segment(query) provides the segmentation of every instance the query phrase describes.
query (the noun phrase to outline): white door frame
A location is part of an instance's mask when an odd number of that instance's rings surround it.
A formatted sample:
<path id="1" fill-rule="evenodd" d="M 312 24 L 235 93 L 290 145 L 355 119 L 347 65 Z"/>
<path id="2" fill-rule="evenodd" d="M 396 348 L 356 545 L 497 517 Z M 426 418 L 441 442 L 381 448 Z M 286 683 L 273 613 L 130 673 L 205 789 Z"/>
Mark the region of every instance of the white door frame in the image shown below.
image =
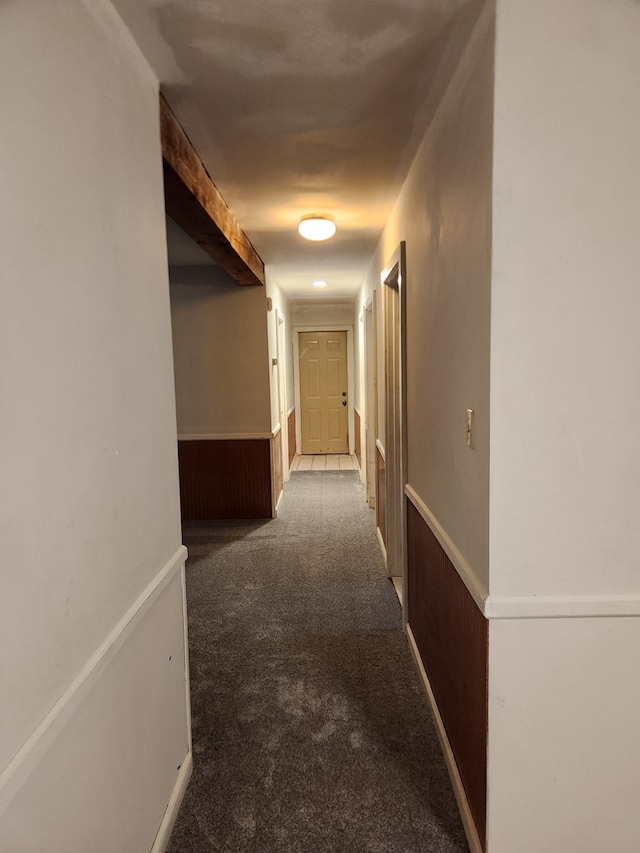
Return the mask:
<path id="1" fill-rule="evenodd" d="M 405 487 L 407 482 L 406 393 L 406 243 L 402 242 L 391 259 L 383 283 L 383 306 L 385 389 L 385 443 L 387 567 L 389 575 L 402 578 L 402 597 L 403 619 L 405 626 L 407 621 L 407 595 L 406 539 L 407 535 Z"/>
<path id="2" fill-rule="evenodd" d="M 364 458 L 366 493 L 367 502 L 371 508 L 375 508 L 376 500 L 375 478 L 377 425 L 376 421 L 377 409 L 377 345 L 376 325 L 375 291 L 364 305 L 364 344 L 363 349 L 364 367 L 363 376 L 364 398 L 364 413 L 365 449 Z"/>
<path id="3" fill-rule="evenodd" d="M 347 331 L 347 363 L 348 395 L 348 445 L 350 454 L 354 453 L 354 397 L 355 393 L 354 374 L 353 325 L 316 325 L 310 326 L 293 326 L 294 375 L 295 400 L 296 418 L 296 452 L 301 455 L 301 415 L 300 392 L 299 347 L 299 332 L 324 332 Z"/>
<path id="4" fill-rule="evenodd" d="M 276 308 L 275 312 L 276 328 L 276 348 L 279 416 L 281 427 L 283 482 L 289 480 L 290 474 L 288 455 L 288 417 L 286 395 L 286 370 L 285 355 L 286 351 L 285 344 L 285 319 L 280 310 Z"/>

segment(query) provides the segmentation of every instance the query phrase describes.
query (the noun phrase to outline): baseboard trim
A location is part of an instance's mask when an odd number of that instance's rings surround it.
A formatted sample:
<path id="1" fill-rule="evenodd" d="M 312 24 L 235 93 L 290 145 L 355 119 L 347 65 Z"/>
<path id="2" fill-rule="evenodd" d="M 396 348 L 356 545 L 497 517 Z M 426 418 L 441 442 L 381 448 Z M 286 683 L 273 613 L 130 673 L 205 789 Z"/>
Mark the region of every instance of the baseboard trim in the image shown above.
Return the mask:
<path id="1" fill-rule="evenodd" d="M 187 788 L 193 769 L 193 758 L 191 750 L 185 758 L 182 764 L 179 774 L 153 845 L 151 849 L 151 853 L 164 853 L 168 846 L 181 804 L 186 792 Z"/>
<path id="2" fill-rule="evenodd" d="M 411 502 L 433 533 L 458 573 L 481 612 L 485 615 L 485 608 L 488 595 L 488 591 L 474 573 L 471 567 L 459 550 L 442 525 L 413 488 L 408 483 L 405 487 L 405 495 Z"/>
<path id="3" fill-rule="evenodd" d="M 379 527 L 376 527 L 376 532 L 384 563 L 386 569 L 387 566 L 387 555 L 386 548 L 382 534 Z"/>
<path id="4" fill-rule="evenodd" d="M 407 624 L 406 628 L 409 644 L 429 701 L 436 728 L 458 806 L 471 853 L 484 853 L 483 846 L 478 835 L 462 781 L 451 746 L 446 733 L 446 729 L 438 708 L 435 697 L 428 678 L 410 626 Z"/>
<path id="5" fill-rule="evenodd" d="M 50 745 L 88 694 L 108 665 L 141 621 L 148 610 L 172 580 L 182 571 L 187 555 L 187 548 L 181 546 L 140 595 L 85 664 L 72 682 L 0 774 L 0 816 L 5 812 L 23 781 L 27 778 L 43 757 Z"/>
<path id="6" fill-rule="evenodd" d="M 186 578 L 185 565 L 183 564 L 180 569 L 180 576 L 182 591 L 183 625 L 183 635 L 185 670 L 184 676 L 185 686 L 185 699 L 187 726 L 188 746 L 189 754 L 192 750 L 192 722 L 191 705 L 190 682 L 190 657 L 188 627 Z"/>

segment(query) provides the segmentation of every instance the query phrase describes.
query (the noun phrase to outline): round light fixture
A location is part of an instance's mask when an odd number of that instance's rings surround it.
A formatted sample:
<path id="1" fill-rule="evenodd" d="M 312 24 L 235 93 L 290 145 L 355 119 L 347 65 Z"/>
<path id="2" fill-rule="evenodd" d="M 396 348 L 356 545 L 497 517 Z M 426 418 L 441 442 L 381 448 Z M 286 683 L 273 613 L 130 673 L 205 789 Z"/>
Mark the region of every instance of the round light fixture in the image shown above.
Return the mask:
<path id="1" fill-rule="evenodd" d="M 300 235 L 306 239 L 314 241 L 323 241 L 333 237 L 336 232 L 336 225 L 334 219 L 328 215 L 318 214 L 311 214 L 301 218 L 298 228 Z"/>
<path id="2" fill-rule="evenodd" d="M 312 283 L 313 287 L 318 288 L 323 288 L 327 286 L 327 281 L 325 280 L 314 280 Z"/>

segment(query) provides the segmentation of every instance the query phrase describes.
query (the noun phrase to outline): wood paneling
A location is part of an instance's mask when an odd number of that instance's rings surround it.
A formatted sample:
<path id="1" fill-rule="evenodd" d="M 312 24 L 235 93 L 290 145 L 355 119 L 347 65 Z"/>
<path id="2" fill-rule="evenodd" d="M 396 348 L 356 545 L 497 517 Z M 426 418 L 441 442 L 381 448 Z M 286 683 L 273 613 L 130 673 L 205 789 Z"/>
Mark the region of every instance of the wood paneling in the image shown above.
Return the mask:
<path id="1" fill-rule="evenodd" d="M 260 286 L 265 284 L 264 264 L 247 237 L 240 227 L 206 170 L 193 146 L 162 95 L 160 99 L 160 122 L 164 175 L 166 212 L 176 223 L 240 285 Z"/>
<path id="2" fill-rule="evenodd" d="M 283 476 L 282 441 L 282 435 L 279 431 L 276 436 L 271 439 L 272 478 L 274 486 L 274 492 L 272 513 L 275 517 L 275 513 L 278 501 L 283 491 L 284 481 Z"/>
<path id="3" fill-rule="evenodd" d="M 386 475 L 385 460 L 379 449 L 376 445 L 376 522 L 386 548 Z"/>
<path id="4" fill-rule="evenodd" d="M 488 655 L 488 624 L 436 537 L 411 501 L 407 500 L 408 620 L 440 711 L 464 786 L 479 837 L 484 841 L 486 834 L 487 677 Z"/>
<path id="5" fill-rule="evenodd" d="M 288 418 L 287 428 L 288 430 L 288 458 L 289 466 L 291 466 L 296 453 L 296 421 L 295 408 L 290 414 Z"/>
<path id="6" fill-rule="evenodd" d="M 272 518 L 272 483 L 270 438 L 260 439 L 190 440 L 178 442 L 182 521 L 242 518 Z"/>
<path id="7" fill-rule="evenodd" d="M 361 419 L 359 413 L 354 410 L 354 428 L 355 432 L 354 439 L 354 452 L 360 468 L 362 468 L 361 445 Z"/>

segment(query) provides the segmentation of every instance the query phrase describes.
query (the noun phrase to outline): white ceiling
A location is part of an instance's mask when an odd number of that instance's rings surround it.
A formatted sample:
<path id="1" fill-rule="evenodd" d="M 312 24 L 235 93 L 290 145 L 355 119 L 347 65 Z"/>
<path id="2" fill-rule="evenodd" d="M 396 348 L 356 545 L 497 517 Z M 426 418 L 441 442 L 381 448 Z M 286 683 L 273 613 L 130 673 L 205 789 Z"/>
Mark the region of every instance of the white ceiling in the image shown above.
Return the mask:
<path id="1" fill-rule="evenodd" d="M 481 7 L 479 0 L 178 0 L 112 0 L 160 78 L 163 92 L 228 204 L 279 285 L 291 296 L 312 296 L 311 280 L 321 277 L 329 282 L 323 298 L 354 296 L 363 279 L 375 246 L 419 143 L 438 102 L 450 67 L 457 61 Z M 314 211 L 334 215 L 339 233 L 327 243 L 311 244 L 295 232 L 300 217 Z"/>

